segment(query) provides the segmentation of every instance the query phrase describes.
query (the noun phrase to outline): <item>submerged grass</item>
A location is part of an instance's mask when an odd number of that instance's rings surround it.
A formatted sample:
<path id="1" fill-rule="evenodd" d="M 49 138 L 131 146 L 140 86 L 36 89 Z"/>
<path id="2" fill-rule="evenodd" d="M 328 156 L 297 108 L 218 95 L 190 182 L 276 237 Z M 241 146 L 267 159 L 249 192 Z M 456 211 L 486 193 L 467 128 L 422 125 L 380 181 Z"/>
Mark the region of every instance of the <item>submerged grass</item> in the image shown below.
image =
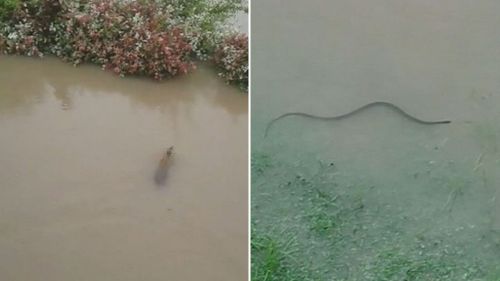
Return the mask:
<path id="1" fill-rule="evenodd" d="M 350 174 L 342 169 L 341 164 L 320 165 L 303 162 L 292 165 L 274 159 L 263 151 L 252 154 L 252 280 L 316 280 L 375 281 L 482 280 L 487 281 L 500 280 L 498 264 L 500 247 L 494 243 L 494 238 L 488 236 L 488 205 L 474 202 L 486 202 L 491 195 L 484 189 L 474 193 L 476 180 L 473 173 L 468 173 L 458 165 L 437 167 L 433 174 L 402 186 L 384 186 L 384 183 L 359 180 L 355 174 Z"/>
<path id="2" fill-rule="evenodd" d="M 472 263 L 463 263 L 459 260 L 451 256 L 436 254 L 425 254 L 405 253 L 396 248 L 385 251 L 382 251 L 376 258 L 370 269 L 371 276 L 371 280 L 406 280 L 410 281 L 419 280 L 478 280 L 484 273 L 480 265 Z"/>
<path id="3" fill-rule="evenodd" d="M 293 250 L 294 237 L 290 235 L 286 237 L 268 234 L 262 234 L 253 227 L 252 230 L 252 236 L 251 247 L 253 255 L 252 256 L 252 280 L 264 280 L 268 281 L 281 280 L 304 280 L 305 274 L 298 265 L 294 263 Z"/>

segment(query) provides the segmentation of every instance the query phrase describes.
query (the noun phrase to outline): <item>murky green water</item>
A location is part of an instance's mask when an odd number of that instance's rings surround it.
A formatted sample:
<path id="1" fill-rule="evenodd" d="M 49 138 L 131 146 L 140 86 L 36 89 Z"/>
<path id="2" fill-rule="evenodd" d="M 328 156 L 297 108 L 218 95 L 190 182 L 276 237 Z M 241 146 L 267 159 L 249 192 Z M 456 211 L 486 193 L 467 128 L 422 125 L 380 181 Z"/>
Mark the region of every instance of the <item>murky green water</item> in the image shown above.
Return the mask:
<path id="1" fill-rule="evenodd" d="M 1 56 L 0 64 L 0 279 L 13 281 L 62 280 L 245 280 L 247 272 L 247 95 L 227 85 L 209 68 L 203 66 L 191 75 L 160 83 L 148 79 L 130 78 L 123 79 L 92 66 L 73 67 L 54 58 L 36 59 Z M 155 170 L 165 150 L 171 145 L 175 146 L 175 155 L 164 186 L 156 186 L 154 179 Z"/>
<path id="2" fill-rule="evenodd" d="M 456 280 L 498 280 L 500 259 L 500 203 L 497 199 L 500 193 L 499 113 L 500 103 L 500 30 L 500 4 L 496 1 L 289 1 L 258 1 L 252 5 L 252 139 L 253 161 L 252 215 L 259 235 L 293 234 L 296 256 L 301 257 L 294 265 L 306 269 L 301 274 L 315 280 Z M 452 120 L 452 124 L 431 126 L 413 123 L 387 108 L 373 108 L 340 122 L 325 122 L 295 117 L 286 118 L 276 124 L 266 138 L 262 138 L 267 121 L 283 113 L 298 111 L 327 116 L 343 114 L 373 101 L 386 101 L 396 104 L 412 115 L 425 120 Z"/>

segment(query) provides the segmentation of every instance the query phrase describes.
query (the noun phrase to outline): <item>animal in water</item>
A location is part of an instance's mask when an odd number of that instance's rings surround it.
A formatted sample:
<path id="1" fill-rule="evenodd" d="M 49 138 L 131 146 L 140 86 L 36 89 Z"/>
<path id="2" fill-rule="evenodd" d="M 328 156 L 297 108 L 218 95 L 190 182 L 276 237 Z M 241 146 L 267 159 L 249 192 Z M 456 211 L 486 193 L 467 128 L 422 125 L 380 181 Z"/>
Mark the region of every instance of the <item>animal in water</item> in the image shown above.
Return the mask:
<path id="1" fill-rule="evenodd" d="M 174 147 L 170 146 L 164 153 L 160 161 L 154 176 L 155 183 L 158 185 L 164 185 L 166 180 L 167 176 L 168 169 L 172 161 Z"/>
<path id="2" fill-rule="evenodd" d="M 337 120 L 341 120 L 354 115 L 369 108 L 379 106 L 384 106 L 389 108 L 399 113 L 408 119 L 417 123 L 426 125 L 445 124 L 451 123 L 451 120 L 433 121 L 426 121 L 415 117 L 409 114 L 403 110 L 399 107 L 391 103 L 382 101 L 377 101 L 365 105 L 352 111 L 345 114 L 329 117 L 315 115 L 306 113 L 298 112 L 291 112 L 283 114 L 277 117 L 270 121 L 266 127 L 265 132 L 265 137 L 267 136 L 270 129 L 273 124 L 279 120 L 291 116 L 299 116 L 308 118 L 313 119 L 326 121 Z"/>

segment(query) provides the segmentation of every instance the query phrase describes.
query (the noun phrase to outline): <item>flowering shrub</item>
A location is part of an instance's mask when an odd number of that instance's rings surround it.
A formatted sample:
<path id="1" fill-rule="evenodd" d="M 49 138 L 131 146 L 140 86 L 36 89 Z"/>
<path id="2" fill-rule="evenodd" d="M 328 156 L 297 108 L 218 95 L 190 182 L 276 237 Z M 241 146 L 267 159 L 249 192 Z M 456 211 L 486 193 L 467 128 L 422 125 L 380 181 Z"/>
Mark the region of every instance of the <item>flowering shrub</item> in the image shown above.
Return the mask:
<path id="1" fill-rule="evenodd" d="M 51 51 L 77 64 L 87 61 L 97 63 L 114 72 L 121 75 L 132 74 L 142 74 L 151 76 L 158 80 L 166 76 L 171 76 L 187 73 L 194 66 L 189 57 L 192 50 L 180 27 L 172 26 L 166 27 L 163 23 L 168 20 L 168 15 L 161 12 L 152 0 L 148 5 L 141 4 L 137 2 L 127 2 L 116 0 L 101 0 L 90 2 L 85 11 L 81 12 L 76 9 L 71 11 L 65 15 L 67 19 L 64 30 L 60 29 L 56 36 L 57 43 Z"/>
<path id="2" fill-rule="evenodd" d="M 19 1 L 17 0 L 4 0 L 0 1 L 0 20 L 4 20 L 10 18 L 15 10 L 16 10 L 19 4 Z"/>
<path id="3" fill-rule="evenodd" d="M 5 53 L 22 55 L 35 56 L 40 56 L 42 55 L 38 48 L 37 42 L 41 39 L 33 34 L 33 22 L 27 22 L 25 23 L 20 23 L 14 26 L 10 27 L 11 26 L 4 27 L 4 30 L 7 31 L 8 36 L 0 36 L 0 49 Z"/>
<path id="4" fill-rule="evenodd" d="M 198 59 L 204 60 L 208 59 L 215 49 L 218 44 L 229 34 L 233 32 L 233 27 L 227 20 L 237 12 L 245 9 L 245 5 L 243 5 L 241 0 L 220 0 L 216 1 L 210 0 L 156 0 L 159 6 L 161 7 L 171 15 L 168 24 L 179 26 L 183 28 L 185 34 L 193 48 L 194 53 Z"/>
<path id="5" fill-rule="evenodd" d="M 95 63 L 120 75 L 147 75 L 159 80 L 163 78 L 186 73 L 195 68 L 193 58 L 206 59 L 217 49 L 217 45 L 229 30 L 227 19 L 241 8 L 241 0 L 222 0 L 218 1 L 204 0 L 144 0 L 138 1 L 122 0 L 0 0 L 0 53 L 39 56 L 46 54 L 56 55 L 76 65 L 86 62 Z M 230 75 L 225 77 L 236 79 Z"/>
<path id="6" fill-rule="evenodd" d="M 248 37 L 243 34 L 238 34 L 227 37 L 216 50 L 214 56 L 214 60 L 216 64 L 223 71 L 219 74 L 229 82 L 236 83 L 246 89 L 248 86 Z"/>
<path id="7" fill-rule="evenodd" d="M 34 56 L 42 56 L 45 49 L 54 43 L 52 33 L 50 30 L 50 24 L 58 19 L 63 9 L 62 0 L 8 0 L 7 2 L 17 3 L 13 6 L 9 6 L 14 10 L 10 10 L 10 16 L 8 20 L 0 20 L 0 51 L 11 54 Z"/>

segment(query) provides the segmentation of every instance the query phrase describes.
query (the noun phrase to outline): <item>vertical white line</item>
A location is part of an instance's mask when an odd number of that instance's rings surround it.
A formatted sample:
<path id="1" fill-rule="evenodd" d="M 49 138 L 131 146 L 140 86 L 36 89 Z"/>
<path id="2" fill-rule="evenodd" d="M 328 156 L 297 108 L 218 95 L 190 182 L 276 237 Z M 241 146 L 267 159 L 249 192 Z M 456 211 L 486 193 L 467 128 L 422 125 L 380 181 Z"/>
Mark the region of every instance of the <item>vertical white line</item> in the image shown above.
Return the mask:
<path id="1" fill-rule="evenodd" d="M 252 280 L 251 279 L 251 122 L 252 118 L 251 109 L 252 108 L 251 103 L 252 98 L 251 91 L 252 86 L 251 79 L 252 74 L 251 67 L 251 49 L 252 41 L 251 39 L 252 35 L 251 28 L 252 0 L 248 0 L 248 43 L 249 41 L 248 48 L 249 57 L 248 68 L 249 73 L 248 84 L 248 206 L 248 230 L 248 242 L 247 246 L 248 252 L 248 281 Z"/>

